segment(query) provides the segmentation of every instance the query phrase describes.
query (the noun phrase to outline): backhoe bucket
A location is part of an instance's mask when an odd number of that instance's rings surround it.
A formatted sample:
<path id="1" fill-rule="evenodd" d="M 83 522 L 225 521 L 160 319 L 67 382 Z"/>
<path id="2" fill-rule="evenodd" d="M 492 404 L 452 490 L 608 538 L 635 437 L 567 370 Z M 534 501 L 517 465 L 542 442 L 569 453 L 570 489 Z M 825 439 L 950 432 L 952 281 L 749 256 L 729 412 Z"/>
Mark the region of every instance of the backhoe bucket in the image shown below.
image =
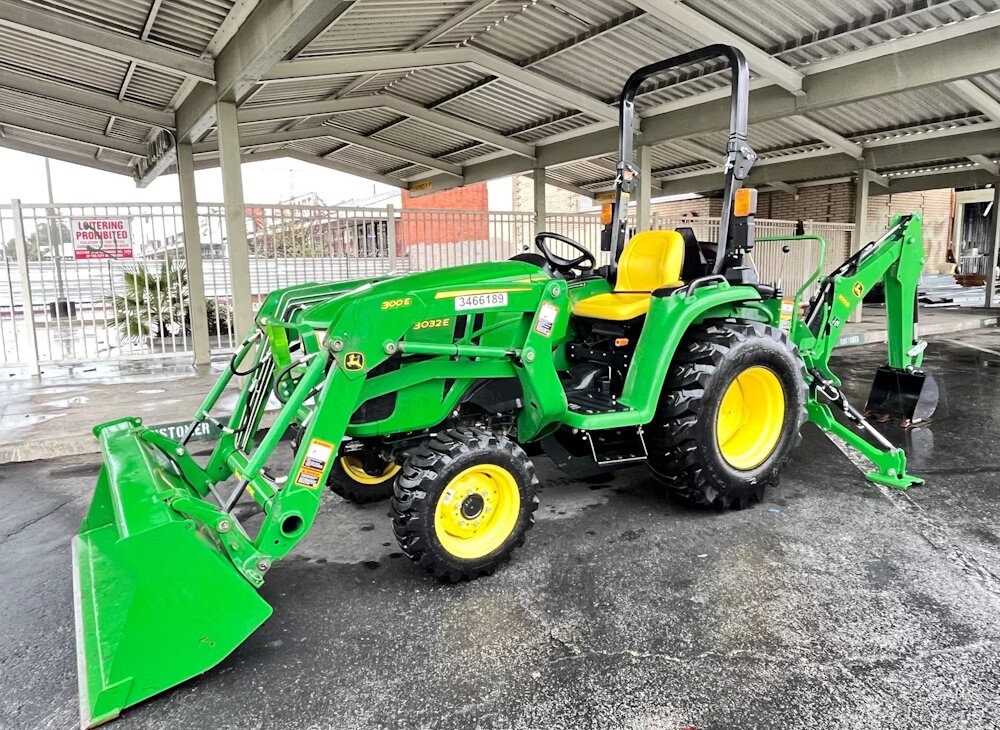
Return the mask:
<path id="1" fill-rule="evenodd" d="M 898 420 L 902 426 L 915 425 L 931 418 L 937 408 L 939 397 L 938 385 L 932 375 L 924 372 L 900 370 L 883 365 L 877 371 L 865 409 L 866 414 L 875 418 L 884 420 L 893 419 Z"/>
<path id="2" fill-rule="evenodd" d="M 124 419 L 95 427 L 105 458 L 90 510 L 73 542 L 74 599 L 82 728 L 89 728 L 116 717 L 121 710 L 210 669 L 228 655 L 270 616 L 271 609 L 204 529 L 171 508 L 164 498 L 179 489 L 194 493 L 171 469 L 163 454 L 140 438 L 142 430 L 137 419 Z"/>

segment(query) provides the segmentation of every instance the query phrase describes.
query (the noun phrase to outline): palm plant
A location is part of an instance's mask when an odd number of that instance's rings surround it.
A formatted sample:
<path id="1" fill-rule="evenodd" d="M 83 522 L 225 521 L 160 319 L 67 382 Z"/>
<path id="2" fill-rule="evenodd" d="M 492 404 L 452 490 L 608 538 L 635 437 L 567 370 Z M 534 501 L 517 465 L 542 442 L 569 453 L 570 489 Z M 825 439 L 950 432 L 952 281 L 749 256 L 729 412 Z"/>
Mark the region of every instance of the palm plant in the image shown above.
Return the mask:
<path id="1" fill-rule="evenodd" d="M 189 295 L 186 269 L 183 264 L 177 263 L 168 256 L 159 265 L 143 263 L 137 263 L 124 269 L 122 273 L 122 292 L 109 294 L 107 298 L 114 308 L 117 326 L 122 337 L 132 341 L 169 336 L 187 328 L 187 304 Z"/>

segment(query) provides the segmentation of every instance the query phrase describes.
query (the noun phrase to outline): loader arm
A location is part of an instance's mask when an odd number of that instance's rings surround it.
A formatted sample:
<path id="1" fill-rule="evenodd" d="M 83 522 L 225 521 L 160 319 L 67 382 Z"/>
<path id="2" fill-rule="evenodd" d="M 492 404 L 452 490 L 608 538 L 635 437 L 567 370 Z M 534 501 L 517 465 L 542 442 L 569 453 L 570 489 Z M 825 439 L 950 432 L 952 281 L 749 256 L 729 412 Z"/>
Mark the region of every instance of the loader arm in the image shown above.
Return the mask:
<path id="1" fill-rule="evenodd" d="M 917 288 L 925 258 L 920 215 L 915 214 L 894 216 L 884 236 L 867 244 L 822 280 L 820 288 L 801 318 L 794 318 L 790 324 L 789 336 L 798 348 L 806 370 L 809 387 L 807 410 L 810 420 L 824 430 L 841 438 L 877 467 L 866 476 L 875 482 L 903 489 L 923 481 L 906 473 L 906 454 L 889 441 L 868 422 L 866 415 L 852 406 L 840 390 L 841 380 L 829 369 L 830 358 L 850 317 L 868 292 L 880 281 L 884 281 L 887 322 L 888 364 L 879 370 L 866 411 L 898 416 L 905 426 L 915 421 L 915 411 L 928 418 L 936 406 L 937 389 L 932 378 L 919 370 L 926 344 L 917 340 Z M 843 424 L 835 417 L 831 406 L 838 408 L 857 429 L 868 434 L 878 445 Z"/>

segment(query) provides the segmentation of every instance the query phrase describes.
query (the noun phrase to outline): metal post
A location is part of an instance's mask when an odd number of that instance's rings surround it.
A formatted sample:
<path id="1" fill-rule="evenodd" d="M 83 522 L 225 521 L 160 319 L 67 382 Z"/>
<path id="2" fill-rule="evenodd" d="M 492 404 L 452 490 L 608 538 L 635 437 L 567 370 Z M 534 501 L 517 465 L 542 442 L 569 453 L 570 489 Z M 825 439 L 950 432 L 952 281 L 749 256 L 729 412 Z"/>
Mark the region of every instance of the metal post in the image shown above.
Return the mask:
<path id="1" fill-rule="evenodd" d="M 990 246 L 990 251 L 987 259 L 986 292 L 985 307 L 993 307 L 997 305 L 995 289 L 997 281 L 996 270 L 998 262 L 998 248 L 1000 248 L 1000 184 L 994 183 L 993 190 L 992 208 L 989 222 L 987 240 Z"/>
<path id="2" fill-rule="evenodd" d="M 182 218 L 183 240 L 189 297 L 189 313 L 193 344 L 194 365 L 209 364 L 211 357 L 207 310 L 205 292 L 203 255 L 200 238 L 200 229 L 198 217 L 193 152 L 191 144 L 181 143 L 177 149 L 177 162 Z"/>
<path id="3" fill-rule="evenodd" d="M 63 242 L 61 236 L 61 220 L 56 218 L 56 210 L 54 204 L 54 196 L 49 158 L 44 158 L 49 207 L 47 211 L 47 229 L 49 245 L 53 257 L 56 280 L 56 301 L 55 308 L 57 319 L 62 310 L 65 299 L 65 288 L 62 264 Z M 53 247 L 53 227 L 55 228 L 56 240 Z M 68 304 L 65 310 L 69 316 Z"/>
<path id="4" fill-rule="evenodd" d="M 861 249 L 868 241 L 867 213 L 869 208 L 872 171 L 866 168 L 859 168 L 857 174 L 855 199 L 854 232 L 851 242 L 850 250 L 851 256 Z M 862 313 L 863 305 L 860 301 L 848 321 L 856 323 L 862 321 Z"/>
<path id="5" fill-rule="evenodd" d="M 640 145 L 637 150 L 637 161 L 639 169 L 639 181 L 636 214 L 636 228 L 637 232 L 650 230 L 652 224 L 651 217 L 651 191 L 652 187 L 651 172 L 651 148 L 646 145 Z"/>
<path id="6" fill-rule="evenodd" d="M 546 173 L 545 168 L 535 168 L 533 172 L 533 191 L 535 222 L 535 229 L 536 235 L 546 229 L 547 225 L 547 220 Z"/>
<path id="7" fill-rule="evenodd" d="M 28 362 L 35 376 L 40 375 L 39 356 L 28 261 L 27 247 L 25 238 L 21 203 L 19 199 L 13 199 L 11 203 L 13 219 L 15 249 L 21 289 L 21 297 L 23 318 L 28 336 Z"/>
<path id="8" fill-rule="evenodd" d="M 386 235 L 388 251 L 388 269 L 390 273 L 395 273 L 398 265 L 397 258 L 397 246 L 395 210 L 393 204 L 388 204 L 386 208 L 387 229 Z"/>
<path id="9" fill-rule="evenodd" d="M 249 332 L 253 325 L 252 293 L 250 286 L 250 276 L 248 242 L 246 226 L 246 213 L 241 174 L 241 157 L 236 105 L 232 102 L 219 100 L 217 104 L 217 128 L 225 205 L 227 244 L 236 328 L 239 337 Z"/>

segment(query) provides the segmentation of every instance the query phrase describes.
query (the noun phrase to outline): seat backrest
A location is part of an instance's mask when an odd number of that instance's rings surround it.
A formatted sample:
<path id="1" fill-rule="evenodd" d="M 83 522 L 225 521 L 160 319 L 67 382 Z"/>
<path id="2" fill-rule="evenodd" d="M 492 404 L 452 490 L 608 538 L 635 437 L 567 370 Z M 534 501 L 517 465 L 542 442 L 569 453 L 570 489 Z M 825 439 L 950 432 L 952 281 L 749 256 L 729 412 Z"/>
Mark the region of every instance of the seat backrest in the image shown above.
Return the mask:
<path id="1" fill-rule="evenodd" d="M 686 282 L 700 277 L 708 273 L 708 263 L 702 249 L 702 245 L 698 240 L 692 228 L 688 227 L 678 227 L 677 232 L 683 237 L 685 248 L 685 256 L 681 274 L 681 278 Z"/>
<path id="2" fill-rule="evenodd" d="M 681 235 L 672 230 L 656 230 L 637 233 L 625 246 L 618 264 L 618 276 L 615 288 L 615 292 L 650 292 L 663 287 L 676 287 L 682 284 L 681 275 L 684 259 L 684 241 Z"/>

